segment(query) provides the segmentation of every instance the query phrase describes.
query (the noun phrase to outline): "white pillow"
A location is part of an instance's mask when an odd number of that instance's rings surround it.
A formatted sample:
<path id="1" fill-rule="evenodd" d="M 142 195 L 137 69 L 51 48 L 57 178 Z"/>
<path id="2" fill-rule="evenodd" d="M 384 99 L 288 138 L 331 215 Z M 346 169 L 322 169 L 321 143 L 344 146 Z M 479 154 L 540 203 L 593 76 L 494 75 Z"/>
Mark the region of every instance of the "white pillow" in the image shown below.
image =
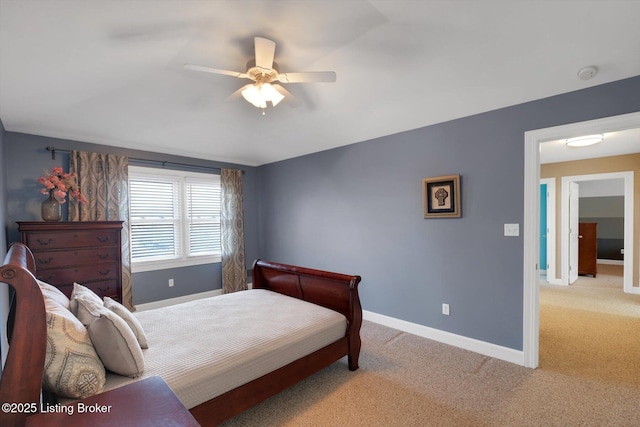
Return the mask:
<path id="1" fill-rule="evenodd" d="M 103 299 L 105 307 L 112 311 L 123 319 L 132 330 L 139 344 L 142 349 L 148 349 L 148 344 L 147 339 L 141 324 L 135 316 L 123 305 L 109 297 L 105 296 Z"/>
<path id="2" fill-rule="evenodd" d="M 73 314 L 77 316 L 78 307 L 77 300 L 79 298 L 89 299 L 93 301 L 98 305 L 102 305 L 102 301 L 100 297 L 96 293 L 90 289 L 78 283 L 74 282 L 74 286 L 73 290 L 71 294 L 70 303 L 70 309 Z"/>
<path id="3" fill-rule="evenodd" d="M 125 376 L 136 377 L 142 374 L 144 370 L 144 358 L 140 347 L 132 330 L 123 319 L 103 306 L 100 299 L 98 303 L 93 297 L 77 296 L 73 299 L 77 302 L 77 317 L 83 324 L 87 325 L 90 338 L 96 351 L 105 367 L 112 372 Z"/>
<path id="4" fill-rule="evenodd" d="M 43 380 L 43 386 L 59 396 L 82 399 L 102 392 L 106 381 L 105 369 L 95 350 L 87 330 L 75 316 L 65 307 L 52 299 L 45 299 L 47 338 L 46 353 Z"/>

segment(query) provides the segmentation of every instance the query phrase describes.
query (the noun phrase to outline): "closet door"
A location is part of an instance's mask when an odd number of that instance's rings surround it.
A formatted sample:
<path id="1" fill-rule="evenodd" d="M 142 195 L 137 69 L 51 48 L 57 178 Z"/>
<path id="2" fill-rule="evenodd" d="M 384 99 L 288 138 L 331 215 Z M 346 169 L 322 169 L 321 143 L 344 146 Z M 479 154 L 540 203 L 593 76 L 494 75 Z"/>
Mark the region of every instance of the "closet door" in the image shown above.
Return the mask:
<path id="1" fill-rule="evenodd" d="M 597 268 L 597 223 L 579 223 L 578 250 L 578 273 L 581 275 L 591 275 L 596 278 Z"/>

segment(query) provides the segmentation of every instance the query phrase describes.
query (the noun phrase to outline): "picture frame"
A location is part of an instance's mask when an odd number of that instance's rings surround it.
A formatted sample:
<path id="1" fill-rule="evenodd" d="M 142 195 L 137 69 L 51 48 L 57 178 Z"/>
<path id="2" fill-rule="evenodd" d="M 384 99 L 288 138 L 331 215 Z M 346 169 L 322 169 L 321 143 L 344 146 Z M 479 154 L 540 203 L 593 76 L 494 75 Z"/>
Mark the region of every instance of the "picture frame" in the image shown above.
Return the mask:
<path id="1" fill-rule="evenodd" d="M 422 180 L 424 211 L 424 218 L 457 218 L 461 217 L 461 184 L 460 175 L 448 175 L 426 178 Z"/>

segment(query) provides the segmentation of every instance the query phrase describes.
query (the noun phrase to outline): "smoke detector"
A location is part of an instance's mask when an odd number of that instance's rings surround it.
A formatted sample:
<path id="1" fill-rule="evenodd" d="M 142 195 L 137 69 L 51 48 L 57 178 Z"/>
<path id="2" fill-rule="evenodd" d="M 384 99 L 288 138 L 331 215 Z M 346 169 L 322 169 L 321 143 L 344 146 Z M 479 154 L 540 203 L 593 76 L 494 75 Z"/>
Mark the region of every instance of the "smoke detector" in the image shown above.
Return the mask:
<path id="1" fill-rule="evenodd" d="M 592 66 L 586 66 L 580 69 L 577 74 L 580 79 L 583 80 L 588 80 L 592 78 L 597 74 L 598 70 L 599 69 L 595 66 L 591 65 Z"/>

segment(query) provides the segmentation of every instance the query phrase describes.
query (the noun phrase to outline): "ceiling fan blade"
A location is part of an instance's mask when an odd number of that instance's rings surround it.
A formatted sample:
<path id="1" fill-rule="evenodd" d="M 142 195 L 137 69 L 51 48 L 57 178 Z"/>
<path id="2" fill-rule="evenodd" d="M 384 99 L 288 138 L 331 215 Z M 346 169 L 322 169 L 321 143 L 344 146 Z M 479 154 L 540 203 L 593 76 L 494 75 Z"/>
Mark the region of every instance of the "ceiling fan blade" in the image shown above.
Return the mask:
<path id="1" fill-rule="evenodd" d="M 242 97 L 242 91 L 248 86 L 252 84 L 248 84 L 241 87 L 226 98 L 225 101 L 231 101 L 236 100 Z"/>
<path id="2" fill-rule="evenodd" d="M 234 71 L 219 69 L 190 64 L 185 64 L 183 69 L 189 70 L 206 72 L 210 73 L 227 75 L 239 78 L 249 78 L 249 76 L 245 73 Z"/>
<path id="3" fill-rule="evenodd" d="M 285 101 L 292 107 L 296 107 L 300 105 L 300 101 L 292 94 L 286 89 L 282 86 L 278 84 L 272 84 L 273 87 L 281 94 L 285 97 Z"/>
<path id="4" fill-rule="evenodd" d="M 255 55 L 255 60 L 256 66 L 261 68 L 268 69 L 272 69 L 275 52 L 276 42 L 263 38 L 259 37 L 254 37 Z"/>
<path id="5" fill-rule="evenodd" d="M 277 78 L 280 82 L 287 83 L 294 83 L 317 82 L 335 82 L 337 77 L 335 72 L 331 71 L 325 71 L 323 72 L 306 72 L 284 73 L 279 73 Z"/>

